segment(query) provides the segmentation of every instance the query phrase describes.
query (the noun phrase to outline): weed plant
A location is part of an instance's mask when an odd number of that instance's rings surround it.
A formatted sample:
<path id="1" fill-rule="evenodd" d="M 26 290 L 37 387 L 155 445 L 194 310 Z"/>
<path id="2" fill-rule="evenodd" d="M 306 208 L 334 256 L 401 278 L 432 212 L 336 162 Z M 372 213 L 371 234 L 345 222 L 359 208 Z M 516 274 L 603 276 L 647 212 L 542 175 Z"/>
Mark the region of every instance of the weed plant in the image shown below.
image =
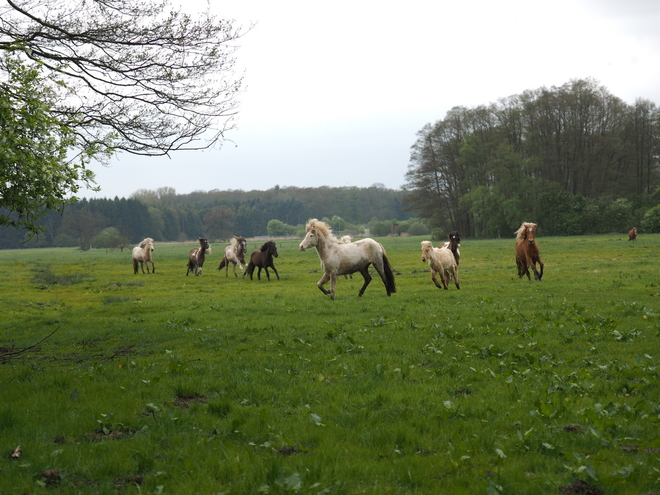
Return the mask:
<path id="1" fill-rule="evenodd" d="M 322 274 L 316 252 L 299 252 L 297 240 L 278 241 L 277 267 L 283 280 L 246 280 L 216 271 L 224 245 L 214 245 L 201 277 L 185 276 L 187 255 L 193 244 L 155 245 L 156 273 L 133 275 L 130 251 L 47 249 L 0 251 L 0 493 L 344 494 L 450 493 L 455 494 L 533 494 L 593 492 L 642 495 L 660 491 L 659 269 L 660 236 L 644 235 L 635 243 L 614 236 L 538 238 L 546 270 L 542 283 L 517 278 L 513 240 L 463 240 L 459 273 L 462 289 L 436 290 L 426 264 L 421 262 L 420 237 L 382 238 L 395 271 L 398 292 L 388 298 L 377 274 L 362 298 L 356 298 L 362 278 L 339 279 L 335 301 L 331 301 L 314 286 Z M 250 240 L 248 251 L 256 250 L 260 243 Z"/>

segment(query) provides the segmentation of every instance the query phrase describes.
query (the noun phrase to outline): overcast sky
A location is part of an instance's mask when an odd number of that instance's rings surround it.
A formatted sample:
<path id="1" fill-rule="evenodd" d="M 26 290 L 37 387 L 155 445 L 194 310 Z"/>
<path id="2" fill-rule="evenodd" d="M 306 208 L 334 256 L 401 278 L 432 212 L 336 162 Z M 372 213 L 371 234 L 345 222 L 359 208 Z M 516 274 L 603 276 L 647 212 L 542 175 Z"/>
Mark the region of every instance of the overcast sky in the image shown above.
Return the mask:
<path id="1" fill-rule="evenodd" d="M 642 97 L 660 105 L 660 3 L 656 0 L 557 0 L 550 2 L 471 0 L 455 1 L 435 0 L 396 2 L 355 0 L 326 3 L 292 0 L 236 0 L 211 2 L 211 10 L 219 16 L 236 19 L 237 25 L 257 24 L 241 41 L 237 54 L 239 71 L 244 73 L 245 89 L 240 98 L 238 129 L 227 134 L 228 141 L 219 149 L 175 153 L 170 157 L 147 158 L 121 154 L 108 166 L 92 165 L 102 192 L 83 192 L 83 197 L 128 197 L 137 190 L 172 186 L 179 194 L 217 189 L 264 190 L 277 186 L 370 186 L 378 182 L 396 190 L 404 184 L 411 149 L 418 131 L 426 124 L 443 119 L 451 107 L 484 105 L 529 89 L 562 85 L 571 80 L 591 77 L 629 104 Z M 200 0 L 189 0 L 186 8 L 198 1 L 202 10 L 206 4 Z"/>

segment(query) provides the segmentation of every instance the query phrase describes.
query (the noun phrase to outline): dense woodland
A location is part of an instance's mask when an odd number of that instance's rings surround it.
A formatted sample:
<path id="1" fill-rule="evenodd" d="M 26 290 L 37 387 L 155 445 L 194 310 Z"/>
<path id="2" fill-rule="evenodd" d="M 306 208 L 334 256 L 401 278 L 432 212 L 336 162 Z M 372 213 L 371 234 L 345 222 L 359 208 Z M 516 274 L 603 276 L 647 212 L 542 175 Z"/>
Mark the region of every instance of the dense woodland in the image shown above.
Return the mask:
<path id="1" fill-rule="evenodd" d="M 454 107 L 443 119 L 420 130 L 412 149 L 405 188 L 410 193 L 405 197 L 416 214 L 441 230 L 459 229 L 464 236 L 490 237 L 507 236 L 524 221 L 537 221 L 541 233 L 548 235 L 623 232 L 634 226 L 651 231 L 659 231 L 659 208 L 660 112 L 655 103 L 640 98 L 630 106 L 591 79 L 570 81 L 563 86 L 531 90 L 476 108 Z"/>
<path id="2" fill-rule="evenodd" d="M 336 188 L 325 187 L 315 188 L 276 187 L 266 191 L 215 191 L 178 194 L 171 188 L 161 188 L 157 190 L 139 190 L 128 198 L 85 200 L 67 205 L 62 213 L 50 212 L 39 221 L 46 231 L 26 242 L 29 233 L 8 227 L 0 227 L 0 248 L 64 246 L 97 247 L 126 247 L 148 236 L 158 241 L 185 241 L 203 236 L 213 240 L 228 240 L 233 234 L 248 237 L 298 235 L 308 218 L 327 218 L 337 232 L 348 231 L 356 235 L 367 229 L 377 235 L 385 235 L 391 232 L 392 225 L 401 220 L 402 231 L 411 226 L 421 232 L 428 232 L 426 227 L 405 221 L 411 219 L 413 212 L 403 210 L 403 191 L 390 190 L 378 185 L 367 188 L 348 187 Z"/>
<path id="3" fill-rule="evenodd" d="M 635 225 L 642 232 L 660 232 L 660 109 L 652 102 L 640 98 L 630 106 L 591 79 L 570 81 L 563 86 L 531 90 L 476 108 L 455 107 L 441 120 L 423 127 L 412 147 L 404 190 L 389 190 L 377 184 L 371 187 L 314 188 L 276 187 L 267 191 L 228 190 L 178 194 L 171 188 L 138 191 L 129 198 L 81 201 L 66 206 L 63 212 L 49 212 L 40 221 L 44 233 L 30 240 L 28 232 L 0 226 L 0 249 L 36 246 L 124 247 L 148 236 L 158 241 L 186 241 L 202 236 L 221 241 L 238 234 L 246 237 L 299 235 L 307 219 L 315 217 L 328 220 L 336 232 L 383 234 L 395 233 L 432 234 L 441 239 L 451 230 L 459 230 L 463 237 L 509 237 L 522 221 L 536 221 L 541 235 L 567 235 L 626 232 Z"/>

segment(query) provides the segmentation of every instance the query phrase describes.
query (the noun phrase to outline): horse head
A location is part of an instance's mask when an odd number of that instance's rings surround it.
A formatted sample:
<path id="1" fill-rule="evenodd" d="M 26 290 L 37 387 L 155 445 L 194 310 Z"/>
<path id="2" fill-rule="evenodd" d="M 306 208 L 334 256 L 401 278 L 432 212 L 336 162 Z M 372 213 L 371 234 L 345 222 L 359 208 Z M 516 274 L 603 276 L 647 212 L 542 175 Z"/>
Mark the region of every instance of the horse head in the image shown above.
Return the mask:
<path id="1" fill-rule="evenodd" d="M 268 241 L 262 246 L 261 251 L 265 251 L 272 255 L 273 257 L 277 258 L 278 256 L 277 248 L 276 247 L 276 243 L 273 241 Z"/>
<path id="2" fill-rule="evenodd" d="M 430 257 L 431 252 L 433 248 L 432 243 L 429 241 L 423 241 L 421 242 L 422 250 L 421 262 L 426 262 Z"/>
<path id="3" fill-rule="evenodd" d="M 206 254 L 210 254 L 210 245 L 207 239 L 203 238 L 199 238 L 198 241 L 200 245 L 202 252 Z"/>
<path id="4" fill-rule="evenodd" d="M 519 241 L 524 239 L 527 240 L 530 245 L 533 245 L 535 241 L 535 232 L 537 227 L 537 223 L 524 222 L 519 229 L 515 232 L 517 241 Z"/>

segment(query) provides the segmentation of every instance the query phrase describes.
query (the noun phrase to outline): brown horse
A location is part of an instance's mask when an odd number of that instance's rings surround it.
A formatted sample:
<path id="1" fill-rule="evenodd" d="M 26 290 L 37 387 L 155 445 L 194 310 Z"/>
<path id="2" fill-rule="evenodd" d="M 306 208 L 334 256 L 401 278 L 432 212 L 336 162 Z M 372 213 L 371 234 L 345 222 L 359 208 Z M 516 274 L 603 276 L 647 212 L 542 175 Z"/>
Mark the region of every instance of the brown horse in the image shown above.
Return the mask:
<path id="1" fill-rule="evenodd" d="M 457 266 L 459 265 L 460 259 L 460 240 L 461 240 L 459 231 L 453 231 L 448 234 L 449 241 L 444 243 L 443 247 L 451 250 L 454 256 Z"/>
<path id="2" fill-rule="evenodd" d="M 525 222 L 521 226 L 516 232 L 516 243 L 515 247 L 516 255 L 516 262 L 518 269 L 518 274 L 521 278 L 525 273 L 530 281 L 529 268 L 532 268 L 536 281 L 541 281 L 543 275 L 544 265 L 541 260 L 539 247 L 535 240 L 535 235 L 537 224 Z M 540 271 L 537 271 L 536 264 L 538 261 Z"/>
<path id="3" fill-rule="evenodd" d="M 629 231 L 629 241 L 636 241 L 637 235 L 637 231 L 636 227 L 633 227 L 633 229 Z"/>
<path id="4" fill-rule="evenodd" d="M 250 261 L 243 276 L 249 275 L 251 280 L 253 279 L 253 273 L 256 266 L 258 269 L 258 280 L 260 280 L 261 269 L 264 269 L 268 279 L 270 282 L 270 278 L 268 268 L 272 268 L 279 281 L 280 279 L 279 275 L 273 263 L 273 258 L 279 257 L 278 255 L 275 241 L 268 241 L 261 246 L 260 251 L 256 251 L 251 254 Z"/>
<path id="5" fill-rule="evenodd" d="M 186 277 L 192 270 L 196 276 L 200 276 L 202 273 L 202 269 L 205 259 L 205 254 L 210 254 L 211 250 L 210 246 L 207 239 L 203 238 L 199 238 L 198 241 L 201 247 L 192 249 L 189 254 L 189 260 L 187 266 Z"/>

